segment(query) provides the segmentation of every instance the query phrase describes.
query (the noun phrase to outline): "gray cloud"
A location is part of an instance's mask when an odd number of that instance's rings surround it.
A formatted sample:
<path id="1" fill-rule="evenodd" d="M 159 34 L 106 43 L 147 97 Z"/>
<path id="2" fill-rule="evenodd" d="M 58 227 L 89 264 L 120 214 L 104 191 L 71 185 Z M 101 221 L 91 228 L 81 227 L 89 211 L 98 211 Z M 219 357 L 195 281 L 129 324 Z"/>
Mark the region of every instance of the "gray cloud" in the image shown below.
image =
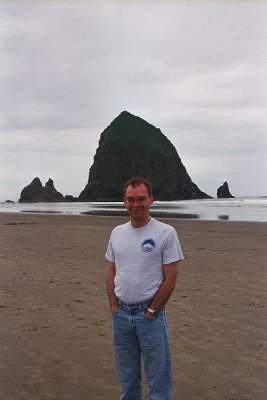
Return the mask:
<path id="1" fill-rule="evenodd" d="M 20 190 L 37 174 L 45 181 L 50 175 L 63 193 L 78 194 L 85 185 L 101 131 L 123 110 L 128 110 L 160 128 L 175 146 L 191 177 L 205 191 L 213 195 L 224 179 L 232 180 L 232 191 L 237 195 L 267 194 L 267 189 L 263 172 L 266 167 L 266 37 L 266 17 L 267 5 L 262 2 L 206 2 L 184 1 L 178 2 L 144 1 L 74 2 L 0 2 L 1 19 L 0 30 L 1 61 L 0 74 L 0 134 L 1 198 L 18 198 Z M 248 167 L 251 162 L 245 180 L 244 172 Z"/>

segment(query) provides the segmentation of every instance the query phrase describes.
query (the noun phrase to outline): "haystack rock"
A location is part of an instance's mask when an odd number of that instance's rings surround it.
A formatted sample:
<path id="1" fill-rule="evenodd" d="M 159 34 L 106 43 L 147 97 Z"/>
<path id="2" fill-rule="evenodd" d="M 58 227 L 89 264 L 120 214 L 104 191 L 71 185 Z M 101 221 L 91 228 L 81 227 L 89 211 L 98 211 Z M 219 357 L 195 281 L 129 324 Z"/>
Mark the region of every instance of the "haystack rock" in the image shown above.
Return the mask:
<path id="1" fill-rule="evenodd" d="M 31 183 L 22 190 L 21 195 L 19 201 L 20 203 L 43 202 L 59 202 L 64 201 L 64 196 L 59 192 L 55 189 L 53 181 L 50 177 L 44 188 L 40 180 L 37 176 Z"/>
<path id="2" fill-rule="evenodd" d="M 80 201 L 121 201 L 122 197 L 123 187 L 127 180 L 134 176 L 140 176 L 145 177 L 151 181 L 155 198 L 159 200 L 199 199 L 211 197 L 199 189 L 197 185 L 193 183 L 184 166 L 174 146 L 164 134 L 159 129 L 140 118 L 131 114 L 124 110 L 101 134 L 99 142 L 99 146 L 94 157 L 94 162 L 89 172 L 89 177 L 87 185 L 81 193 L 79 197 Z"/>
<path id="3" fill-rule="evenodd" d="M 234 198 L 231 193 L 230 194 L 229 187 L 227 182 L 228 181 L 224 182 L 224 184 L 217 189 L 217 197 L 220 198 Z"/>

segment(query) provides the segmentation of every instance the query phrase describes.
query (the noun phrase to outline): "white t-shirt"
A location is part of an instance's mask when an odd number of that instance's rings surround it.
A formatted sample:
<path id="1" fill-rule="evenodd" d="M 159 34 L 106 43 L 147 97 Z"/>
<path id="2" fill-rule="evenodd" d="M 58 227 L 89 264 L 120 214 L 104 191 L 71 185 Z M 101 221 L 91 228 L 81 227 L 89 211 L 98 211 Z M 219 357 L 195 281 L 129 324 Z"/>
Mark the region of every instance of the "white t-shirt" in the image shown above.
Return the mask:
<path id="1" fill-rule="evenodd" d="M 174 228 L 153 218 L 147 224 L 140 228 L 133 228 L 130 221 L 125 224 L 115 227 L 111 234 L 106 254 L 106 259 L 116 265 L 115 288 L 115 293 L 118 299 L 128 304 L 134 304 L 152 298 L 156 293 L 163 281 L 163 264 L 167 264 L 184 259 L 177 234 Z"/>

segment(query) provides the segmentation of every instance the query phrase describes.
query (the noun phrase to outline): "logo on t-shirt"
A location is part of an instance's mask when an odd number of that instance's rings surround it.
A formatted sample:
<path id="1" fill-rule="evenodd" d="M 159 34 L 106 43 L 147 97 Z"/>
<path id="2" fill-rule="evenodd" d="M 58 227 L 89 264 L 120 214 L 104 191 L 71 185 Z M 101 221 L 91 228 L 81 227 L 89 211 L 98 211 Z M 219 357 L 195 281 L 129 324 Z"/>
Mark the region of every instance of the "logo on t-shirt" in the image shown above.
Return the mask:
<path id="1" fill-rule="evenodd" d="M 141 249 L 145 252 L 149 252 L 153 251 L 153 250 L 156 246 L 156 245 L 155 241 L 151 238 L 148 238 L 143 241 L 141 245 Z"/>

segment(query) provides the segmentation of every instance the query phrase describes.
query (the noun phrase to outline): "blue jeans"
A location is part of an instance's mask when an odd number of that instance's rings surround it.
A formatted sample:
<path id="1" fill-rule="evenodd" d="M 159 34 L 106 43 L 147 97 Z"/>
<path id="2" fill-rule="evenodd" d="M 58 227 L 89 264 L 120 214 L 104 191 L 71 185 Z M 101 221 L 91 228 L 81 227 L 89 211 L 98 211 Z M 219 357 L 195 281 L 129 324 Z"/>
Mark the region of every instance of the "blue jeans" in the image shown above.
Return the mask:
<path id="1" fill-rule="evenodd" d="M 148 320 L 144 315 L 146 309 L 149 304 L 141 303 L 139 305 L 129 306 L 121 303 L 119 309 L 112 317 L 113 342 L 115 351 L 116 367 L 117 374 L 121 384 L 121 395 L 120 400 L 142 400 L 141 371 L 141 355 L 143 358 L 145 372 L 150 391 L 149 396 L 150 400 L 172 400 L 172 375 L 169 348 L 168 339 L 168 331 L 164 309 L 157 315 L 155 320 Z"/>

